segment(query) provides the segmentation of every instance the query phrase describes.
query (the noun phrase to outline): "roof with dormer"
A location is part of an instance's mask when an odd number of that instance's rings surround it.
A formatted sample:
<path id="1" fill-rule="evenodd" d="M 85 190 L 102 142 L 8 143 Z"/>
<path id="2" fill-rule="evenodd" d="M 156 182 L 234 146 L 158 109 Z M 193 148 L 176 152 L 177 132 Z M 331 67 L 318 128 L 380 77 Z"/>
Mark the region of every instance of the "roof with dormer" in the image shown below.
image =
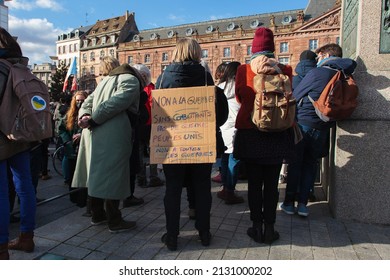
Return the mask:
<path id="1" fill-rule="evenodd" d="M 335 6 L 336 0 L 329 1 L 327 0 L 310 0 L 306 8 L 270 13 L 257 14 L 253 15 L 220 19 L 187 24 L 149 29 L 141 30 L 139 34 L 135 34 L 127 37 L 126 42 L 135 42 L 140 40 L 145 41 L 149 40 L 164 39 L 170 38 L 175 36 L 180 37 L 199 35 L 203 35 L 215 32 L 230 32 L 240 28 L 244 30 L 254 30 L 259 27 L 270 27 L 274 25 L 279 26 L 287 26 L 296 23 L 299 19 L 299 13 L 304 12 L 304 16 L 303 20 L 306 22 L 325 13 Z"/>
<path id="2" fill-rule="evenodd" d="M 86 34 L 82 47 L 83 49 L 90 48 L 104 44 L 111 45 L 122 42 L 128 35 L 138 33 L 138 29 L 135 23 L 134 18 L 134 14 L 126 11 L 125 15 L 106 19 L 102 20 L 98 20 L 89 30 Z"/>

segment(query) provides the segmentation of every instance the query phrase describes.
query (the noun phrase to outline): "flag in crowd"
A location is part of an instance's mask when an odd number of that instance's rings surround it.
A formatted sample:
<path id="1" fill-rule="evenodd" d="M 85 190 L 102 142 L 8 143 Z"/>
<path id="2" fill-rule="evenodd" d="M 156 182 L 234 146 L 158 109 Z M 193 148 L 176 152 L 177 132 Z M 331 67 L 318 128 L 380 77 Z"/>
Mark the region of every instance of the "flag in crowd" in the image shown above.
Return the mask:
<path id="1" fill-rule="evenodd" d="M 68 86 L 68 81 L 70 76 L 73 75 L 73 79 L 71 87 L 71 91 L 73 91 L 77 89 L 77 59 L 78 58 L 74 57 L 70 65 L 64 81 L 63 89 L 64 93 Z"/>

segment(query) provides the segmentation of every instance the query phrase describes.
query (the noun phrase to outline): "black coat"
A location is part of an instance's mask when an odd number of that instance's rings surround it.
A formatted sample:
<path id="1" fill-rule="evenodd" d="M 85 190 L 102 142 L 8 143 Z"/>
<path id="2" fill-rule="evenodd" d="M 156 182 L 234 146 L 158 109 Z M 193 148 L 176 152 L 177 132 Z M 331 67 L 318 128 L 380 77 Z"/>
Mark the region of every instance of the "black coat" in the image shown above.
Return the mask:
<path id="1" fill-rule="evenodd" d="M 171 63 L 158 78 L 156 84 L 156 89 L 174 88 L 183 87 L 191 87 L 207 85 L 214 85 L 214 81 L 210 73 L 206 71 L 202 65 L 196 62 L 190 61 L 183 63 Z M 217 158 L 226 150 L 219 127 L 225 123 L 228 117 L 228 112 L 229 112 L 227 100 L 223 90 L 216 87 L 216 121 L 217 129 L 216 127 L 217 136 Z"/>

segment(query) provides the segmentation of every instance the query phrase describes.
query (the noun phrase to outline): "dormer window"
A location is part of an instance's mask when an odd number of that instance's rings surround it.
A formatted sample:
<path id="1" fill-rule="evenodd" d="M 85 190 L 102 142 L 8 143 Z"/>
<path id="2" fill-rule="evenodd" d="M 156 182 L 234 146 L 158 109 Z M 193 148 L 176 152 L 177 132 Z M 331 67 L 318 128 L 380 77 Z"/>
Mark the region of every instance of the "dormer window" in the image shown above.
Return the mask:
<path id="1" fill-rule="evenodd" d="M 95 46 L 96 44 L 96 38 L 93 38 L 92 41 L 92 45 Z"/>
<path id="2" fill-rule="evenodd" d="M 207 33 L 211 33 L 214 29 L 212 25 L 211 25 L 207 26 L 205 33 L 206 32 Z"/>
<path id="3" fill-rule="evenodd" d="M 153 33 L 150 35 L 150 39 L 153 40 L 157 39 L 158 37 L 159 36 L 155 33 Z"/>
<path id="4" fill-rule="evenodd" d="M 283 17 L 282 22 L 283 25 L 286 25 L 291 23 L 292 21 L 292 16 L 290 15 Z"/>
<path id="5" fill-rule="evenodd" d="M 116 37 L 115 35 L 111 35 L 110 38 L 111 38 L 111 42 L 114 43 L 115 43 Z"/>
<path id="6" fill-rule="evenodd" d="M 174 31 L 173 30 L 169 30 L 167 33 L 167 36 L 168 38 L 172 38 L 174 35 Z"/>
<path id="7" fill-rule="evenodd" d="M 233 31 L 234 30 L 236 26 L 234 22 L 230 22 L 227 27 L 227 31 Z"/>
<path id="8" fill-rule="evenodd" d="M 101 37 L 101 43 L 102 45 L 106 44 L 106 37 L 104 36 L 105 37 Z"/>
<path id="9" fill-rule="evenodd" d="M 134 34 L 133 39 L 134 42 L 138 42 L 140 39 L 139 35 L 135 35 Z"/>
<path id="10" fill-rule="evenodd" d="M 87 47 L 88 45 L 88 40 L 84 40 L 83 43 L 83 47 Z"/>
<path id="11" fill-rule="evenodd" d="M 193 33 L 193 29 L 191 28 L 187 28 L 185 32 L 186 36 L 191 36 Z"/>
<path id="12" fill-rule="evenodd" d="M 259 20 L 255 19 L 254 21 L 253 19 L 250 23 L 250 27 L 253 28 L 253 29 L 258 27 L 259 25 Z"/>

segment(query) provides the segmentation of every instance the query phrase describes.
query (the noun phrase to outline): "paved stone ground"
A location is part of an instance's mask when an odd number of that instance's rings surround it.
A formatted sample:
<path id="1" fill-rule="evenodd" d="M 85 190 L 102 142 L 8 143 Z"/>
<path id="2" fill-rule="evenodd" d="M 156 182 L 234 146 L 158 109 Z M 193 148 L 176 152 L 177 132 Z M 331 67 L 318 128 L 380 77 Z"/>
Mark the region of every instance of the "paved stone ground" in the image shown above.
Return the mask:
<path id="1" fill-rule="evenodd" d="M 280 234 L 280 239 L 270 246 L 253 242 L 245 233 L 250 224 L 247 200 L 246 181 L 240 181 L 237 187 L 239 194 L 245 197 L 245 203 L 236 205 L 227 205 L 215 196 L 220 187 L 214 183 L 212 189 L 213 199 L 211 219 L 211 232 L 213 237 L 210 247 L 203 247 L 198 239 L 193 220 L 188 220 L 186 194 L 183 189 L 182 201 L 181 228 L 177 251 L 171 252 L 159 241 L 165 230 L 165 221 L 163 201 L 164 187 L 148 188 L 136 188 L 136 196 L 144 198 L 145 204 L 121 210 L 125 219 L 137 221 L 137 228 L 128 232 L 111 234 L 105 225 L 90 226 L 90 218 L 81 215 L 86 211 L 71 204 L 66 196 L 38 206 L 37 217 L 37 228 L 35 232 L 36 251 L 32 253 L 11 252 L 11 259 L 76 259 L 99 260 L 103 259 L 116 260 L 232 260 L 339 260 L 390 260 L 390 226 L 385 226 L 335 220 L 331 217 L 327 203 L 320 188 L 315 189 L 319 201 L 309 205 L 310 217 L 302 218 L 296 215 L 290 216 L 278 210 L 276 228 Z M 40 182 L 38 195 L 43 198 L 49 198 L 66 192 L 67 188 L 63 185 L 62 178 L 51 172 L 53 179 Z M 10 237 L 16 237 L 18 230 L 18 224 L 11 224 Z M 285 185 L 280 185 L 280 201 L 282 201 Z"/>

